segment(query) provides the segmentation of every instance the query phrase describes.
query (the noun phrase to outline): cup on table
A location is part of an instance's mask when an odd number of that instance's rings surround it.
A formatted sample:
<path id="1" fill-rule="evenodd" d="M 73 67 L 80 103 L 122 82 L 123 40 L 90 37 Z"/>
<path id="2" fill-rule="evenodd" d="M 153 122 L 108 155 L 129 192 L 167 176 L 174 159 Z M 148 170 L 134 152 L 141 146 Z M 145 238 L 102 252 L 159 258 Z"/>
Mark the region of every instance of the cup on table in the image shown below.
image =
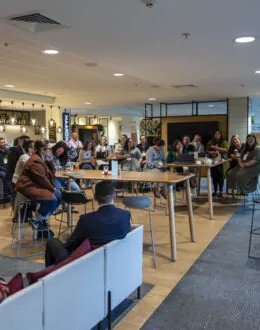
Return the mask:
<path id="1" fill-rule="evenodd" d="M 104 175 L 107 176 L 108 175 L 109 167 L 108 166 L 104 166 L 103 169 L 104 171 Z"/>
<path id="2" fill-rule="evenodd" d="M 79 163 L 77 163 L 79 162 L 75 163 L 75 171 L 78 171 L 79 169 Z"/>

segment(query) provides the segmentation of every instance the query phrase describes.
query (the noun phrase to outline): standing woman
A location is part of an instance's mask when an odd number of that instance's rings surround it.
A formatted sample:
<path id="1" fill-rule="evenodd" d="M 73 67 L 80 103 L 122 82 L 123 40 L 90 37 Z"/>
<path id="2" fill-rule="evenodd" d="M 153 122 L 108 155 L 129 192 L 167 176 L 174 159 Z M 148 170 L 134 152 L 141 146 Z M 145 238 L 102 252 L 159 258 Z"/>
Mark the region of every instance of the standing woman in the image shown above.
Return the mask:
<path id="1" fill-rule="evenodd" d="M 55 188 L 54 183 L 55 167 L 52 158 L 52 150 L 48 140 L 37 140 L 34 146 L 35 152 L 24 165 L 23 169 L 16 184 L 17 191 L 21 193 L 30 200 L 38 202 L 40 205 L 36 213 L 36 221 L 33 222 L 34 227 L 39 228 L 48 225 L 46 221 L 46 217 L 52 215 L 52 214 L 61 202 L 61 194 L 60 190 Z"/>
<path id="2" fill-rule="evenodd" d="M 227 141 L 223 139 L 222 132 L 219 130 L 217 130 L 214 135 L 212 139 L 208 142 L 206 150 L 208 154 L 209 154 L 214 157 L 220 155 L 222 156 L 227 154 L 228 150 L 228 143 Z M 226 172 L 223 167 L 223 164 L 218 165 L 218 166 L 211 168 L 211 173 L 213 184 L 214 189 L 213 196 L 216 196 L 218 191 L 218 186 L 219 188 L 219 193 L 218 195 L 221 199 L 223 196 L 223 189 L 225 176 L 225 172 Z"/>
<path id="3" fill-rule="evenodd" d="M 241 156 L 237 155 L 237 161 L 238 165 L 230 170 L 227 175 L 228 175 L 228 180 L 230 180 L 233 189 L 236 188 L 238 189 L 240 193 L 246 195 L 255 191 L 257 187 L 258 179 L 260 172 L 260 148 L 257 144 L 257 140 L 255 135 L 249 134 L 247 137 L 245 147 L 241 152 Z"/>

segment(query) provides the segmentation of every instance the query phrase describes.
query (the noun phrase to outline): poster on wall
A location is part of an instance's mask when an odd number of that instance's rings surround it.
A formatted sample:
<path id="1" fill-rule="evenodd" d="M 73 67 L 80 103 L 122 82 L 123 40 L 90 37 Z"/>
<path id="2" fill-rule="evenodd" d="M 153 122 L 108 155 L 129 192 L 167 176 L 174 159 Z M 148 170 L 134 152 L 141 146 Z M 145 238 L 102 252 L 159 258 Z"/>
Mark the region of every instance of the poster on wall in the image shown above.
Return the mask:
<path id="1" fill-rule="evenodd" d="M 67 142 L 70 140 L 70 114 L 68 113 L 63 113 L 63 140 Z"/>

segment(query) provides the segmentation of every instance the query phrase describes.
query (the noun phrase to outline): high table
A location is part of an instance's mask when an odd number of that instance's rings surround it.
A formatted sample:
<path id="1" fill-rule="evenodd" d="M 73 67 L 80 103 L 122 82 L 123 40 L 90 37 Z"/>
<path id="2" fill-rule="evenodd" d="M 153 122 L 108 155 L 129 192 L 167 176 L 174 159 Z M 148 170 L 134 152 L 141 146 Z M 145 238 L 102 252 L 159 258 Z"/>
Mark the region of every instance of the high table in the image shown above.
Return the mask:
<path id="1" fill-rule="evenodd" d="M 173 170 L 173 168 L 185 167 L 194 168 L 199 168 L 200 172 L 202 167 L 207 169 L 207 177 L 208 197 L 208 203 L 210 219 L 213 220 L 214 216 L 213 207 L 212 193 L 211 184 L 211 174 L 210 169 L 222 164 L 229 162 L 229 160 L 222 160 L 224 161 L 216 162 L 215 162 L 211 164 L 203 164 L 199 165 L 195 163 L 193 164 L 187 164 L 173 163 L 169 163 L 167 164 L 170 169 Z"/>
<path id="2" fill-rule="evenodd" d="M 171 261 L 177 261 L 176 242 L 175 219 L 174 206 L 174 202 L 173 185 L 182 182 L 186 182 L 185 187 L 188 210 L 190 233 L 192 242 L 195 242 L 195 232 L 194 227 L 193 212 L 189 179 L 195 175 L 193 174 L 185 176 L 174 173 L 164 172 L 130 172 L 122 171 L 121 175 L 115 176 L 102 174 L 102 171 L 94 170 L 79 170 L 70 173 L 70 178 L 77 179 L 100 180 L 106 180 L 118 182 L 143 182 L 162 183 L 167 184 L 168 188 L 169 217 L 170 244 L 171 250 Z M 56 171 L 56 177 L 65 178 L 69 178 L 64 171 Z"/>

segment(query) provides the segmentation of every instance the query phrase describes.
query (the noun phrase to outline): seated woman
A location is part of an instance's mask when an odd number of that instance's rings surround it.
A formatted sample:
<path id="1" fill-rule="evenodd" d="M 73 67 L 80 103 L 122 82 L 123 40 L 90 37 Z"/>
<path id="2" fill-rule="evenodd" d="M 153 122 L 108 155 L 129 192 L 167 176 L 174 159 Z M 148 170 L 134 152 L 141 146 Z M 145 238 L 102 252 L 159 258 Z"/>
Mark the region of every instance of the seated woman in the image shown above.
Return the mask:
<path id="1" fill-rule="evenodd" d="M 53 160 L 56 170 L 64 170 L 68 162 L 76 157 L 77 152 L 73 148 L 68 146 L 65 142 L 61 141 L 52 147 Z M 60 190 L 62 188 L 66 188 L 68 182 L 67 179 L 63 178 L 55 178 L 54 181 L 55 187 Z M 76 191 L 80 190 L 80 188 L 76 182 L 75 181 L 71 181 L 71 190 Z"/>
<path id="2" fill-rule="evenodd" d="M 112 153 L 110 148 L 109 147 L 107 143 L 107 139 L 106 136 L 102 136 L 101 139 L 101 144 L 96 147 L 95 152 L 96 157 L 98 152 L 99 153 L 101 152 L 106 154 L 106 157 L 110 156 L 111 152 Z M 104 166 L 109 166 L 109 162 L 105 160 L 99 159 L 96 162 L 98 166 L 99 167 L 97 168 L 102 170 Z"/>
<path id="3" fill-rule="evenodd" d="M 172 144 L 172 149 L 173 150 L 169 151 L 167 158 L 167 163 L 174 163 L 178 157 L 182 154 L 186 154 L 189 152 L 185 149 L 184 148 L 182 143 L 180 139 L 176 139 Z M 175 168 L 175 170 L 177 173 L 183 173 L 183 167 L 179 167 Z M 183 183 L 178 183 L 176 186 L 176 190 L 178 191 L 183 187 Z"/>
<path id="4" fill-rule="evenodd" d="M 240 194 L 246 195 L 255 191 L 256 191 L 258 180 L 258 176 L 260 173 L 260 148 L 257 144 L 257 140 L 255 135 L 249 134 L 247 137 L 245 146 L 240 155 L 234 156 L 236 158 L 238 165 L 231 169 L 227 174 L 230 185 L 233 190 L 237 189 Z"/>
<path id="5" fill-rule="evenodd" d="M 205 149 L 204 151 L 204 146 L 201 142 L 201 136 L 197 134 L 195 134 L 193 139 L 192 144 L 195 148 L 195 150 L 194 151 L 199 153 L 197 154 L 204 153 Z"/>
<path id="6" fill-rule="evenodd" d="M 228 150 L 228 143 L 227 141 L 223 139 L 222 132 L 218 130 L 217 130 L 214 135 L 212 139 L 208 142 L 206 150 L 208 154 L 209 154 L 213 157 L 222 156 L 227 154 Z M 212 195 L 215 196 L 217 195 L 218 188 L 219 186 L 219 193 L 218 195 L 221 199 L 223 196 L 223 189 L 226 172 L 226 170 L 223 165 L 223 164 L 218 165 L 218 166 L 211 168 L 211 174 L 213 183 L 214 191 Z"/>
<path id="7" fill-rule="evenodd" d="M 16 184 L 24 166 L 24 165 L 30 157 L 34 152 L 34 141 L 30 140 L 24 140 L 22 147 L 25 153 L 19 157 L 18 161 L 16 165 L 15 170 L 12 181 L 12 182 L 15 186 Z M 18 207 L 18 203 L 22 201 L 22 200 L 19 199 L 19 195 L 17 196 L 16 196 L 14 208 L 14 216 L 12 220 L 13 222 L 17 222 L 17 215 Z"/>
<path id="8" fill-rule="evenodd" d="M 140 151 L 134 144 L 133 140 L 130 138 L 128 138 L 125 143 L 124 147 L 121 153 L 116 157 L 123 160 L 120 162 L 122 169 L 122 171 L 139 171 L 141 167 L 142 155 Z"/>
<path id="9" fill-rule="evenodd" d="M 144 166 L 144 171 L 151 172 L 162 172 L 166 171 L 167 168 L 166 163 L 164 150 L 165 142 L 159 138 L 155 138 L 154 141 L 154 145 L 150 147 L 147 151 L 146 156 L 146 162 Z M 154 183 L 152 187 L 154 195 L 156 198 L 160 198 L 160 194 L 161 195 L 166 199 L 167 199 L 167 186 L 163 184 Z"/>
<path id="10" fill-rule="evenodd" d="M 184 136 L 182 140 L 183 148 L 183 149 L 187 154 L 189 150 L 189 145 L 191 144 L 190 137 L 188 136 Z"/>
<path id="11" fill-rule="evenodd" d="M 83 147 L 84 148 L 80 150 L 79 155 L 80 168 L 83 169 L 87 170 L 91 170 L 95 169 L 95 165 L 94 154 L 93 142 L 91 141 L 86 141 Z M 86 188 L 89 184 L 89 180 L 86 180 L 84 184 L 80 187 L 83 189 L 87 189 Z"/>
<path id="12" fill-rule="evenodd" d="M 40 205 L 36 212 L 36 219 L 31 224 L 36 228 L 43 228 L 48 226 L 46 219 L 46 217 L 52 215 L 61 202 L 61 194 L 60 190 L 55 188 L 54 183 L 55 167 L 52 158 L 52 151 L 48 140 L 37 140 L 34 146 L 35 152 L 25 164 L 16 184 L 16 190 L 29 199 L 40 204 Z"/>

